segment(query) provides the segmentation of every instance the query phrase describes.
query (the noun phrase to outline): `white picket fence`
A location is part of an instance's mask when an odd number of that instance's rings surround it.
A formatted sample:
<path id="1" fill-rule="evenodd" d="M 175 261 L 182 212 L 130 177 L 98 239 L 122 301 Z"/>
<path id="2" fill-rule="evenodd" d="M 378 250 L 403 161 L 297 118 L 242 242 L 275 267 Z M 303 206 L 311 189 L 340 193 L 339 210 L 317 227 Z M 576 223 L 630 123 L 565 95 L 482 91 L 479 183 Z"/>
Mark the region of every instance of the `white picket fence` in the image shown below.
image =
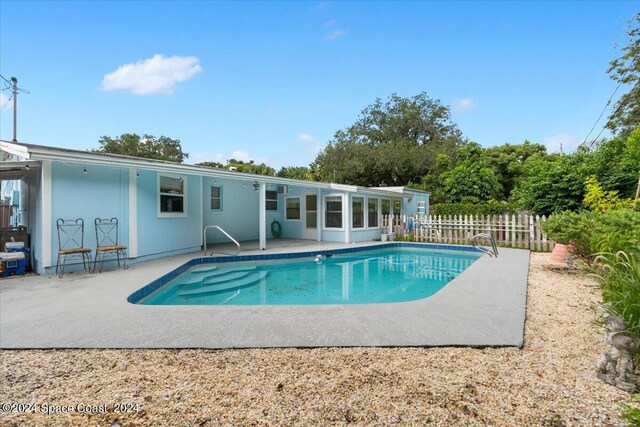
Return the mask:
<path id="1" fill-rule="evenodd" d="M 546 220 L 545 216 L 523 214 L 503 215 L 466 215 L 462 216 L 420 215 L 411 217 L 395 215 L 384 215 L 382 221 L 383 232 L 396 235 L 409 236 L 409 227 L 414 241 L 451 244 L 471 244 L 471 238 L 477 233 L 489 233 L 494 237 L 498 246 L 529 249 L 535 251 L 547 252 L 552 250 L 555 242 L 548 239 L 546 235 L 541 232 L 540 225 Z"/>

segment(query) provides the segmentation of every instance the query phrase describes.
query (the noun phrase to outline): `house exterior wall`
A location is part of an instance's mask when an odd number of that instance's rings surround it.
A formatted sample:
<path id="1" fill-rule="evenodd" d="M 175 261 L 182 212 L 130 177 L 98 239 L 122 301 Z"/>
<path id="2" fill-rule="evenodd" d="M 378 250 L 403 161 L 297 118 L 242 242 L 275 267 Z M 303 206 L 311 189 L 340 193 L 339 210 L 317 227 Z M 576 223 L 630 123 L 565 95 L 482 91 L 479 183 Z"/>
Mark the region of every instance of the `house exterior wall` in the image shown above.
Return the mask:
<path id="1" fill-rule="evenodd" d="M 158 217 L 158 175 L 167 175 L 158 172 L 140 170 L 137 179 L 137 236 L 138 258 L 147 259 L 173 254 L 196 251 L 200 250 L 201 220 L 202 201 L 200 195 L 200 177 L 189 175 L 181 175 L 185 181 L 186 205 L 186 217 Z"/>
<path id="2" fill-rule="evenodd" d="M 259 240 L 259 195 L 254 189 L 253 184 L 249 182 L 223 178 L 203 177 L 202 205 L 203 209 L 203 226 L 216 225 L 221 227 L 238 241 Z M 285 237 L 285 225 L 283 221 L 283 197 L 279 194 L 278 201 L 278 211 L 266 210 L 267 239 L 271 238 L 271 223 L 274 219 L 281 223 L 282 231 L 281 237 Z M 222 188 L 221 197 L 221 210 L 211 210 L 211 186 L 218 186 Z M 228 242 L 227 238 L 218 232 L 212 230 L 207 233 L 207 240 L 208 244 Z M 272 190 L 277 189 L 273 186 Z"/>
<path id="3" fill-rule="evenodd" d="M 419 202 L 425 202 L 426 209 L 425 211 L 427 215 L 429 211 L 429 194 L 422 192 L 413 192 L 409 190 L 404 191 L 410 194 L 413 194 L 413 200 L 403 199 L 402 206 L 402 211 L 403 215 L 410 216 L 415 216 L 418 212 L 418 206 Z"/>
<path id="4" fill-rule="evenodd" d="M 54 272 L 58 247 L 56 220 L 60 218 L 68 219 L 83 218 L 85 222 L 85 246 L 95 251 L 96 243 L 94 219 L 117 217 L 120 225 L 119 236 L 121 244 L 137 248 L 130 255 L 138 261 L 187 252 L 196 252 L 201 249 L 203 227 L 217 224 L 239 241 L 258 240 L 260 233 L 260 199 L 251 182 L 229 177 L 218 178 L 205 176 L 172 174 L 141 169 L 137 171 L 119 167 L 88 165 L 84 174 L 84 164 L 53 161 L 43 163 L 43 173 L 30 176 L 32 209 L 29 214 L 32 227 L 32 246 L 34 250 L 34 268 L 40 273 Z M 305 238 L 333 242 L 359 242 L 379 239 L 381 230 L 382 200 L 389 200 L 391 206 L 402 198 L 365 192 L 338 189 L 319 189 L 304 186 L 300 185 L 288 186 L 288 194 L 277 194 L 278 211 L 266 210 L 266 236 L 272 239 L 271 224 L 275 220 L 281 224 L 281 238 L 300 239 Z M 185 184 L 186 214 L 167 218 L 158 212 L 158 184 L 160 175 L 181 176 Z M 320 199 L 318 232 L 305 233 L 305 198 L 306 194 L 317 194 Z M 342 229 L 325 228 L 326 197 L 340 196 L 342 200 Z M 352 228 L 352 202 L 354 197 L 362 197 L 364 201 L 364 228 Z M 419 201 L 425 201 L 428 210 L 428 194 L 415 192 L 412 201 L 402 199 L 402 213 L 406 215 L 415 215 Z M 286 200 L 290 198 L 300 198 L 300 220 L 286 220 Z M 378 225 L 373 227 L 368 226 L 368 202 L 375 198 L 377 205 Z M 221 210 L 211 209 L 211 186 L 222 187 Z M 207 238 L 209 244 L 227 241 L 226 237 L 215 231 L 209 231 Z M 277 184 L 267 184 L 267 190 L 277 191 Z M 75 260 L 75 268 L 81 268 L 81 260 Z"/>
<path id="5" fill-rule="evenodd" d="M 38 271 L 44 270 L 48 272 L 55 269 L 58 247 L 58 238 L 56 221 L 60 218 L 67 220 L 80 218 L 84 219 L 84 247 L 95 249 L 96 241 L 94 222 L 95 218 L 109 218 L 116 217 L 119 221 L 120 243 L 128 245 L 128 171 L 123 169 L 98 166 L 87 167 L 87 173 L 84 173 L 84 166 L 80 164 L 67 164 L 60 162 L 51 162 L 50 224 L 49 253 L 43 252 L 39 261 Z M 39 206 L 37 223 L 41 226 L 47 226 L 47 221 L 43 221 L 43 216 L 47 214 L 46 206 Z M 38 238 L 36 244 L 47 244 L 46 230 L 42 230 L 42 234 Z M 40 191 L 42 200 L 42 187 Z"/>

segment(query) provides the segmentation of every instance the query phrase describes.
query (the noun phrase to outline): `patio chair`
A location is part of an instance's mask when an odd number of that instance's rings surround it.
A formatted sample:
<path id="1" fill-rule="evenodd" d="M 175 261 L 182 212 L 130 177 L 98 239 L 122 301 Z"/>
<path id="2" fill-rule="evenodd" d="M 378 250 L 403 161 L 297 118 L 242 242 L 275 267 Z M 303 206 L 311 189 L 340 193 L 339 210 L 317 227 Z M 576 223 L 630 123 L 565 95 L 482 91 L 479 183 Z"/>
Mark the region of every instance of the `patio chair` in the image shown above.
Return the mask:
<path id="1" fill-rule="evenodd" d="M 73 220 L 69 220 L 59 219 L 56 221 L 59 247 L 56 265 L 56 273 L 61 279 L 63 276 L 67 258 L 69 257 L 76 258 L 81 256 L 82 258 L 84 269 L 87 270 L 87 265 L 90 266 L 92 250 L 84 247 L 84 220 L 80 218 Z"/>
<path id="2" fill-rule="evenodd" d="M 119 230 L 117 218 L 106 219 L 96 218 L 95 222 L 96 240 L 97 244 L 93 270 L 95 272 L 96 266 L 99 258 L 101 258 L 101 268 L 97 271 L 102 272 L 104 264 L 105 255 L 110 252 L 115 252 L 117 258 L 118 268 L 120 265 L 120 259 L 122 255 L 124 270 L 129 267 L 126 265 L 127 247 L 119 244 Z"/>

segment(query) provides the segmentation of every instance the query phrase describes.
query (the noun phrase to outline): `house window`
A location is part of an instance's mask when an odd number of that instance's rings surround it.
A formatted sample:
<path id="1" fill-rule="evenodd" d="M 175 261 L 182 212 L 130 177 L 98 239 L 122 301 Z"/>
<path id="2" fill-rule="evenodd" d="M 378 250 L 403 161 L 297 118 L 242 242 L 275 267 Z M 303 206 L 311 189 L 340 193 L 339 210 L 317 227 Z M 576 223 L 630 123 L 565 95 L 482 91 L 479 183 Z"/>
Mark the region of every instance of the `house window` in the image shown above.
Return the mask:
<path id="1" fill-rule="evenodd" d="M 352 228 L 364 228 L 364 198 L 360 197 L 352 197 Z"/>
<path id="2" fill-rule="evenodd" d="M 182 217 L 186 216 L 186 185 L 184 176 L 172 175 L 162 175 L 158 174 L 158 216 L 163 217 Z"/>
<path id="3" fill-rule="evenodd" d="M 342 196 L 327 196 L 325 199 L 325 228 L 342 228 Z"/>
<path id="4" fill-rule="evenodd" d="M 294 197 L 292 198 L 286 198 L 286 213 L 285 220 L 300 220 L 301 218 L 300 201 L 300 197 Z"/>
<path id="5" fill-rule="evenodd" d="M 277 191 L 273 191 L 270 190 L 266 191 L 266 210 L 277 211 L 278 209 L 278 195 Z"/>
<path id="6" fill-rule="evenodd" d="M 378 198 L 368 198 L 368 227 L 373 228 L 378 227 Z"/>
<path id="7" fill-rule="evenodd" d="M 395 215 L 400 215 L 401 213 L 401 201 L 399 200 L 393 200 L 392 208 L 393 207 L 392 213 Z"/>
<path id="8" fill-rule="evenodd" d="M 386 199 L 383 199 L 381 202 L 381 211 L 382 215 L 389 215 L 391 212 L 391 204 L 390 200 Z"/>
<path id="9" fill-rule="evenodd" d="M 211 210 L 216 211 L 221 211 L 222 209 L 222 187 L 220 186 L 212 186 L 211 189 Z"/>

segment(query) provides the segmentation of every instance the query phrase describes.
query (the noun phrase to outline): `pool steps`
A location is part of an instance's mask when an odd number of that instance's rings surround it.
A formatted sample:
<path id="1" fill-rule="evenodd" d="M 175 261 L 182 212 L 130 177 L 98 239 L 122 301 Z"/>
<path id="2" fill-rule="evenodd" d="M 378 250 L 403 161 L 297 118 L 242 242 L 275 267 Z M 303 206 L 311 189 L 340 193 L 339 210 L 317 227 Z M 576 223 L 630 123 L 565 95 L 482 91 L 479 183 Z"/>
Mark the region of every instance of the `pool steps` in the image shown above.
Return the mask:
<path id="1" fill-rule="evenodd" d="M 232 289 L 238 289 L 258 284 L 263 279 L 267 277 L 268 273 L 267 271 L 240 271 L 236 274 L 232 274 L 222 277 L 218 280 L 213 281 L 203 284 L 202 287 L 192 290 L 188 290 L 178 293 L 178 296 L 185 297 L 190 297 L 222 292 Z"/>
<path id="2" fill-rule="evenodd" d="M 201 267 L 197 269 L 200 271 L 192 270 L 186 278 L 176 285 L 180 286 L 195 285 L 200 285 L 209 283 L 212 279 L 221 278 L 226 278 L 231 276 L 235 278 L 240 278 L 244 276 L 240 275 L 237 275 L 238 273 L 255 271 L 257 267 L 253 266 L 249 266 L 245 267 L 232 269 L 216 270 L 216 267 L 205 269 Z M 207 272 L 211 272 L 211 274 L 201 275 Z"/>

